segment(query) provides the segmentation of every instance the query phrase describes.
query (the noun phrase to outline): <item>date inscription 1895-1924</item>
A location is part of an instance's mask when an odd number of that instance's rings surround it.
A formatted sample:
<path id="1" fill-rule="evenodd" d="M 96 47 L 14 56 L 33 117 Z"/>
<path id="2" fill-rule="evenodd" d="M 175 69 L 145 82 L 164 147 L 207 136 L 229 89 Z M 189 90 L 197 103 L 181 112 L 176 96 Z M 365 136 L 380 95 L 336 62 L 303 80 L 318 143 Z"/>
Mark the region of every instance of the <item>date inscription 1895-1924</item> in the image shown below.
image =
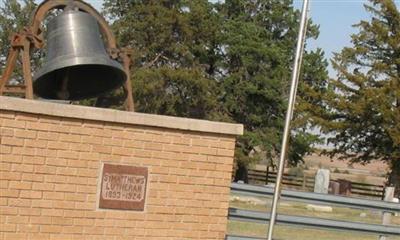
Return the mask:
<path id="1" fill-rule="evenodd" d="M 133 201 L 139 202 L 143 200 L 145 191 L 146 179 L 142 176 L 124 174 L 120 175 L 120 174 L 107 173 L 103 176 L 103 180 L 102 199 L 112 200 Z"/>
<path id="2" fill-rule="evenodd" d="M 146 167 L 141 167 L 125 165 L 104 164 L 102 173 L 99 204 L 99 208 L 134 210 L 144 210 L 148 172 Z"/>

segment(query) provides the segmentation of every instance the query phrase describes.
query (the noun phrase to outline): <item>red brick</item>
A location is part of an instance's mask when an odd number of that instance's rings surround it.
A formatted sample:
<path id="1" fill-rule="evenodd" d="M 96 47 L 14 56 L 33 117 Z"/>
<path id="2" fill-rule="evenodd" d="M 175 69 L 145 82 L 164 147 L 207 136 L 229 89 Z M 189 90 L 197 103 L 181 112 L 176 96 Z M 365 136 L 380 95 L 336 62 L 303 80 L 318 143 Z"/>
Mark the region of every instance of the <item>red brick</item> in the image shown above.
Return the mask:
<path id="1" fill-rule="evenodd" d="M 2 137 L 6 136 L 10 137 L 14 136 L 14 129 L 8 128 L 6 128 L 0 127 L 0 136 L 4 136 Z"/>
<path id="2" fill-rule="evenodd" d="M 29 139 L 25 139 L 25 145 L 26 147 L 41 148 L 46 148 L 47 144 L 47 141 L 45 140 Z"/>
<path id="3" fill-rule="evenodd" d="M 42 192 L 40 191 L 34 191 L 22 190 L 20 193 L 19 197 L 22 198 L 34 199 L 38 199 L 42 198 Z"/>
<path id="4" fill-rule="evenodd" d="M 32 189 L 35 190 L 37 190 L 50 191 L 54 189 L 54 184 L 52 183 L 33 183 Z"/>
<path id="5" fill-rule="evenodd" d="M 73 176 L 77 174 L 77 168 L 70 168 L 62 167 L 58 167 L 56 171 L 58 175 L 66 175 Z"/>
<path id="6" fill-rule="evenodd" d="M 38 115 L 29 113 L 19 113 L 17 114 L 15 119 L 19 120 L 28 121 L 32 121 L 36 122 L 38 119 Z"/>
<path id="7" fill-rule="evenodd" d="M 53 216 L 52 219 L 52 224 L 55 225 L 59 225 L 68 226 L 66 225 L 70 226 L 74 224 L 73 222 L 73 218 L 69 218 L 63 217 L 63 210 L 56 210 L 61 212 L 61 216 Z"/>
<path id="8" fill-rule="evenodd" d="M 29 219 L 29 217 L 25 216 L 8 216 L 7 219 L 7 223 L 27 223 Z"/>
<path id="9" fill-rule="evenodd" d="M 69 159 L 68 162 L 67 166 L 69 167 L 73 167 L 76 168 L 74 167 L 81 168 L 86 168 L 88 164 L 88 162 L 84 160 L 77 160 Z"/>
<path id="10" fill-rule="evenodd" d="M 35 166 L 35 168 L 34 172 L 36 173 L 47 174 L 55 174 L 56 172 L 56 167 L 52 166 L 39 165 Z"/>
<path id="11" fill-rule="evenodd" d="M 74 193 L 70 194 L 65 194 L 64 200 L 65 199 L 67 201 L 81 202 L 86 201 L 87 197 L 86 194 L 77 193 Z"/>
<path id="12" fill-rule="evenodd" d="M 41 216 L 39 217 L 33 216 L 31 217 L 30 218 L 30 223 L 35 224 L 41 224 L 46 225 L 51 224 L 52 220 L 51 217 Z"/>
<path id="13" fill-rule="evenodd" d="M 2 154 L 1 156 L 0 154 L 0 158 L 1 162 L 18 163 L 22 163 L 22 158 L 23 160 L 22 156 L 14 155 Z M 1 145 L 0 148 L 2 147 Z"/>
<path id="14" fill-rule="evenodd" d="M 8 198 L 8 206 L 13 207 L 30 207 L 31 205 L 31 200 L 29 199 L 14 198 L 10 198 L 9 200 Z M 4 199 L 2 198 L 0 198 L 0 199 Z"/>
<path id="15" fill-rule="evenodd" d="M 55 188 L 53 189 L 58 192 L 76 192 L 76 187 L 75 185 L 67 184 L 54 184 Z"/>
<path id="16" fill-rule="evenodd" d="M 18 190 L 2 189 L 0 192 L 0 197 L 14 197 L 14 198 L 18 197 L 19 193 L 19 190 Z"/>
<path id="17" fill-rule="evenodd" d="M 67 178 L 66 176 L 56 175 L 46 175 L 45 178 L 45 182 L 50 183 L 66 183 Z"/>
<path id="18" fill-rule="evenodd" d="M 37 131 L 37 138 L 40 139 L 55 141 L 57 141 L 59 137 L 59 133 L 49 132 L 43 132 L 39 131 L 38 133 Z"/>
<path id="19" fill-rule="evenodd" d="M 0 141 L 1 139 L 0 144 L 4 145 L 15 146 L 23 146 L 24 144 L 24 140 L 19 138 L 6 137 L 2 137 L 1 136 Z"/>
<path id="20" fill-rule="evenodd" d="M 26 121 L 19 121 L 12 119 L 3 119 L 2 123 L 2 127 L 7 127 L 20 129 L 24 129 L 26 125 L 25 122 Z"/>
<path id="21" fill-rule="evenodd" d="M 1 156 L 0 154 L 1 159 L 5 158 L 2 156 L 5 154 L 10 154 L 12 151 L 12 147 L 3 145 L 0 145 L 0 152 Z"/>
<path id="22" fill-rule="evenodd" d="M 41 226 L 40 227 L 40 232 L 49 233 L 60 233 L 62 231 L 62 227 L 61 226 L 47 225 L 43 225 Z"/>
<path id="23" fill-rule="evenodd" d="M 61 158 L 47 158 L 46 161 L 46 165 L 49 166 L 66 166 L 67 164 L 67 159 Z"/>
<path id="24" fill-rule="evenodd" d="M 14 173 L 17 172 L 23 172 L 32 173 L 34 170 L 34 165 L 20 164 L 12 164 L 12 170 Z"/>
<path id="25" fill-rule="evenodd" d="M 22 155 L 31 156 L 35 156 L 35 148 L 21 147 L 13 147 L 12 152 L 13 154 Z"/>
<path id="26" fill-rule="evenodd" d="M 86 136 L 82 136 L 82 140 L 81 138 L 82 143 L 93 144 L 99 144 L 99 145 L 103 144 L 103 139 L 100 137 Z"/>
<path id="27" fill-rule="evenodd" d="M 56 150 L 46 149 L 36 149 L 36 156 L 40 156 L 48 158 L 49 157 L 57 157 L 57 152 Z"/>
<path id="28" fill-rule="evenodd" d="M 65 142 L 80 143 L 81 141 L 81 137 L 80 135 L 72 134 L 60 134 L 59 136 L 59 140 L 63 142 Z"/>
<path id="29" fill-rule="evenodd" d="M 52 124 L 48 126 L 48 131 L 52 132 L 65 133 L 69 133 L 70 131 L 70 126 L 60 125 L 59 125 Z"/>
<path id="30" fill-rule="evenodd" d="M 77 226 L 67 226 L 63 227 L 62 233 L 63 232 L 68 233 L 72 233 L 76 234 L 79 233 L 83 233 L 83 227 Z"/>
<path id="31" fill-rule="evenodd" d="M 16 230 L 16 226 L 18 225 L 14 224 L 2 224 L 4 223 L 0 224 L 0 227 L 1 231 L 6 232 L 15 232 Z"/>
<path id="32" fill-rule="evenodd" d="M 71 143 L 73 142 L 69 143 L 70 147 L 69 149 L 72 151 L 76 151 L 87 152 L 91 151 L 92 145 L 83 143 Z"/>
<path id="33" fill-rule="evenodd" d="M 81 152 L 79 155 L 79 159 L 84 160 L 98 160 L 99 158 L 99 154 L 95 152 L 91 152 L 89 153 L 85 152 Z"/>
<path id="34" fill-rule="evenodd" d="M 23 156 L 23 163 L 25 164 L 29 164 L 40 165 L 44 164 L 45 160 L 45 158 L 44 157 L 28 156 Z"/>
<path id="35" fill-rule="evenodd" d="M 53 192 L 43 192 L 43 199 L 56 200 L 63 200 L 64 198 L 64 192 L 55 192 L 51 191 Z"/>
<path id="36" fill-rule="evenodd" d="M 30 225 L 24 224 L 25 225 L 19 224 L 17 230 L 17 232 L 28 233 L 32 233 L 39 232 L 39 226 L 33 225 L 32 225 L 28 224 Z"/>
<path id="37" fill-rule="evenodd" d="M 9 187 L 9 181 L 7 180 L 3 180 L 1 181 L 0 182 L 0 189 L 8 189 Z"/>
<path id="38" fill-rule="evenodd" d="M 95 210 L 96 208 L 96 204 L 93 202 L 94 203 L 78 202 L 76 204 L 76 209 L 87 210 Z"/>
<path id="39" fill-rule="evenodd" d="M 31 200 L 31 205 L 32 207 L 43 208 L 52 208 L 53 206 L 53 201 L 51 200 L 47 200 L 39 199 L 41 200 L 37 199 L 33 199 L 35 200 Z"/>
<path id="40" fill-rule="evenodd" d="M 70 151 L 57 151 L 57 157 L 61 158 L 72 159 L 78 159 L 79 155 L 79 153 L 78 152 Z"/>
<path id="41" fill-rule="evenodd" d="M 59 209 L 75 209 L 75 204 L 74 202 L 66 201 L 55 201 L 53 205 L 54 208 Z"/>
<path id="42" fill-rule="evenodd" d="M 29 129 L 44 131 L 47 131 L 52 124 L 36 122 L 27 122 L 26 124 L 26 128 Z"/>
<path id="43" fill-rule="evenodd" d="M 131 156 L 133 153 L 133 149 L 121 147 L 113 147 L 112 150 L 112 154 L 117 155 L 127 156 Z"/>
<path id="44" fill-rule="evenodd" d="M 15 112 L 11 111 L 5 110 L 0 109 L 0 120 L 1 118 L 10 119 L 15 119 Z"/>
<path id="45" fill-rule="evenodd" d="M 4 216 L 7 215 L 17 215 L 18 213 L 18 209 L 13 207 L 0 207 L 0 215 Z"/>
<path id="46" fill-rule="evenodd" d="M 4 239 L 20 240 L 26 240 L 27 238 L 27 234 L 25 233 L 5 233 L 4 235 Z"/>
<path id="47" fill-rule="evenodd" d="M 92 219 L 82 219 L 76 218 L 78 219 L 74 219 L 74 225 L 81 226 L 93 226 L 94 224 L 94 220 Z"/>

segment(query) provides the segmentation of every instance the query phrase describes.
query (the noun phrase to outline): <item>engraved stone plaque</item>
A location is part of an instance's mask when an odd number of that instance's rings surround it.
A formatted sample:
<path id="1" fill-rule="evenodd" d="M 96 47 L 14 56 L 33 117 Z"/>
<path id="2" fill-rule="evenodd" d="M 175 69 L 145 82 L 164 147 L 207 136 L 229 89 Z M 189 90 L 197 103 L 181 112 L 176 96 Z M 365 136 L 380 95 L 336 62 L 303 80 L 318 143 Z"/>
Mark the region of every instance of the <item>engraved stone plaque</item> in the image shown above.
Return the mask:
<path id="1" fill-rule="evenodd" d="M 141 167 L 125 165 L 104 164 L 101 181 L 99 208 L 133 210 L 143 211 L 145 205 L 147 180 L 148 178 L 148 169 L 145 167 Z"/>

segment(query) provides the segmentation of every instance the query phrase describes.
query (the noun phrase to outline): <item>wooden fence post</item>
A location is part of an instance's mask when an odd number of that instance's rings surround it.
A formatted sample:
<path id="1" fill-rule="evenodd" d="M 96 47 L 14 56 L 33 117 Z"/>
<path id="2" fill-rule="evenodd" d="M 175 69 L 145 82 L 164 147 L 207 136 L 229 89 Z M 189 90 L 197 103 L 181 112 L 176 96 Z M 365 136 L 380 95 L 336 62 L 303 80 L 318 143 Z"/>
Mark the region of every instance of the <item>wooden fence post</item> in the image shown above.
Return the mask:
<path id="1" fill-rule="evenodd" d="M 384 202 L 385 201 L 387 201 L 392 202 L 394 197 L 394 187 L 386 187 L 385 192 Z M 382 223 L 384 225 L 389 225 L 391 221 L 392 212 L 383 212 Z M 387 237 L 383 235 L 380 235 L 378 239 L 379 240 L 387 240 Z"/>
<path id="2" fill-rule="evenodd" d="M 265 185 L 268 185 L 269 175 L 269 166 L 267 166 L 266 170 L 266 174 Z"/>

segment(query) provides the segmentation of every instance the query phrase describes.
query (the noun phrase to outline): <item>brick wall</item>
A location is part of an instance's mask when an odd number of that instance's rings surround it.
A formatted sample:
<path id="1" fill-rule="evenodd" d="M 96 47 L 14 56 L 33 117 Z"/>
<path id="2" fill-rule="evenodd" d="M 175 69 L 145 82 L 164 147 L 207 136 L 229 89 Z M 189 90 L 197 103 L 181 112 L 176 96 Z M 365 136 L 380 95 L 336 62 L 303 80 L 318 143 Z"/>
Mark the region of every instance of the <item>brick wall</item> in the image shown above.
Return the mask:
<path id="1" fill-rule="evenodd" d="M 159 127 L 123 123 L 65 117 L 40 114 L 25 111 L 16 111 L 2 108 L 0 112 L 0 239 L 224 239 L 227 222 L 227 214 L 235 139 L 235 134 L 196 131 Z M 145 211 L 110 210 L 98 209 L 98 184 L 102 163 L 114 163 L 148 167 L 149 175 Z M 24 100 L 28 104 L 43 104 Z M 71 110 L 76 106 L 65 106 Z"/>

